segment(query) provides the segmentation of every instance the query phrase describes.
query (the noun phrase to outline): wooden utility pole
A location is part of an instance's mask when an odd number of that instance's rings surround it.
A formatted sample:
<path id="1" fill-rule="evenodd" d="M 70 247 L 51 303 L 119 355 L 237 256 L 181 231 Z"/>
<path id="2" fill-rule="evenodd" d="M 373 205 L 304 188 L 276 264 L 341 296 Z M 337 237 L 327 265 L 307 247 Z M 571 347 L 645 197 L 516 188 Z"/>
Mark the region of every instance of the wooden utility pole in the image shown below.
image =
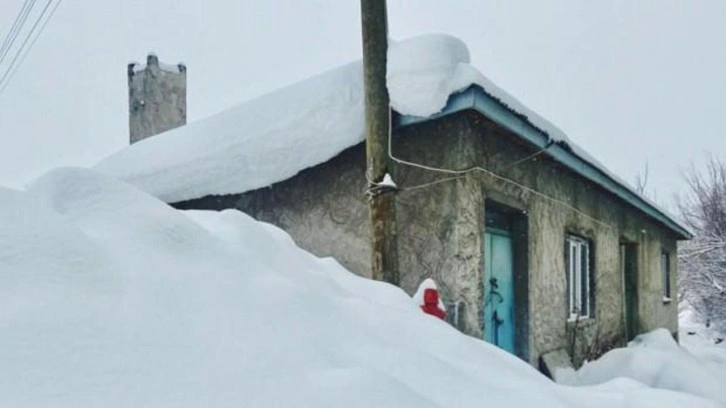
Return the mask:
<path id="1" fill-rule="evenodd" d="M 365 101 L 367 171 L 371 225 L 372 278 L 399 285 L 399 278 L 397 256 L 395 210 L 395 188 L 381 185 L 385 175 L 389 173 L 388 148 L 390 117 L 389 97 L 386 85 L 387 51 L 388 40 L 386 0 L 361 0 L 362 34 Z"/>

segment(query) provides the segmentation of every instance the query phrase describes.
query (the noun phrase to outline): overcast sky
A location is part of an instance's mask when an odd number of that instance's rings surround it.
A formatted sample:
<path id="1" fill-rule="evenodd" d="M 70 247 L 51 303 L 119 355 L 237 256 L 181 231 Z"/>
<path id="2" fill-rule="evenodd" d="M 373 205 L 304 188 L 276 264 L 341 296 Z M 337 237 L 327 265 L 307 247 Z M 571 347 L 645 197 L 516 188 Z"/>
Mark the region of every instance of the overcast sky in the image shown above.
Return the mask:
<path id="1" fill-rule="evenodd" d="M 683 184 L 680 172 L 692 162 L 701 162 L 707 153 L 726 159 L 726 142 L 720 130 L 726 92 L 726 1 L 668 1 L 664 0 L 600 1 L 389 0 L 389 31 L 394 39 L 430 32 L 443 32 L 455 35 L 468 43 L 474 65 L 501 87 L 564 130 L 574 140 L 621 177 L 631 182 L 648 161 L 650 168 L 650 187 L 657 191 L 658 202 L 666 202 Z M 164 63 L 186 62 L 188 70 L 188 121 L 197 120 L 246 100 L 360 57 L 359 3 L 355 0 L 198 1 L 194 0 L 64 0 L 8 88 L 0 96 L 0 185 L 18 187 L 56 166 L 88 166 L 128 144 L 126 64 L 132 60 L 143 61 L 148 50 L 156 52 Z M 0 0 L 0 35 L 5 36 L 23 0 Z M 36 11 L 46 2 L 37 0 Z"/>

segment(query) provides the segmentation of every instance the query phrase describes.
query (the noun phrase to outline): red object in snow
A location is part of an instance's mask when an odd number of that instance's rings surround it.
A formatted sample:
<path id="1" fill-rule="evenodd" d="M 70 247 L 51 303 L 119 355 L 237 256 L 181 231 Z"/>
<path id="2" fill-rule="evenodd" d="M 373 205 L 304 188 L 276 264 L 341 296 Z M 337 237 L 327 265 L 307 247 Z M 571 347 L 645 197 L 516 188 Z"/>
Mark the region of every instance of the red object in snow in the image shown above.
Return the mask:
<path id="1" fill-rule="evenodd" d="M 439 307 L 439 299 L 438 290 L 429 288 L 424 290 L 424 295 L 423 297 L 424 303 L 420 308 L 426 313 L 432 315 L 444 320 L 446 316 L 446 311 Z"/>

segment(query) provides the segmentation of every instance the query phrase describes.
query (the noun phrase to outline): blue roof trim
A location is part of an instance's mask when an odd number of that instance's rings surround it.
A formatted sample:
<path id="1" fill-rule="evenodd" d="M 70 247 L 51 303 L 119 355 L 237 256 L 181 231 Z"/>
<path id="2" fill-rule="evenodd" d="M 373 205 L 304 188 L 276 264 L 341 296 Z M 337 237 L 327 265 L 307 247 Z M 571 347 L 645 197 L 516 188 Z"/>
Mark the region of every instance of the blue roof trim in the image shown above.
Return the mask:
<path id="1" fill-rule="evenodd" d="M 472 85 L 464 91 L 451 95 L 444 109 L 437 114 L 427 117 L 421 117 L 406 115 L 399 116 L 396 123 L 396 127 L 403 127 L 432 120 L 441 117 L 469 109 L 475 110 L 505 128 L 540 148 L 545 148 L 550 140 L 548 135 L 534 126 L 522 115 L 512 110 L 497 99 L 488 94 L 480 86 Z M 546 153 L 556 161 L 580 175 L 604 188 L 679 234 L 681 238 L 689 239 L 693 237 L 692 233 L 669 216 L 611 176 L 575 153 L 562 143 L 556 143 L 547 148 Z"/>

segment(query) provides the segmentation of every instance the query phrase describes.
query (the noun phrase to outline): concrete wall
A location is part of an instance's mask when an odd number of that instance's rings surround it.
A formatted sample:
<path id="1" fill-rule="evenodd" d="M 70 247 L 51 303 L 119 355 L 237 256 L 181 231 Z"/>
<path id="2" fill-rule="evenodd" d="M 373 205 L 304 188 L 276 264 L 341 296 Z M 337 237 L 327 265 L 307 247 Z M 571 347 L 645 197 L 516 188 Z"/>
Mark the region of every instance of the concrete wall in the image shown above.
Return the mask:
<path id="1" fill-rule="evenodd" d="M 167 67 L 160 67 L 158 59 L 155 55 L 149 55 L 144 70 L 136 64 L 129 64 L 127 69 L 129 94 L 129 127 L 131 144 L 157 134 L 186 124 L 186 68 L 183 64 Z"/>
<path id="2" fill-rule="evenodd" d="M 520 219 L 515 246 L 515 288 L 518 298 L 517 354 L 534 365 L 543 353 L 566 348 L 577 365 L 612 346 L 624 344 L 623 284 L 620 267 L 620 243 L 627 242 L 638 245 L 639 330 L 661 327 L 677 332 L 677 309 L 675 303 L 663 304 L 660 256 L 662 250 L 671 251 L 673 289 L 677 280 L 675 235 L 608 193 L 541 155 L 523 162 L 518 161 L 535 153 L 532 148 L 475 112 L 464 112 L 399 130 L 394 141 L 395 156 L 431 166 L 458 170 L 478 165 L 515 182 L 509 182 L 485 172 L 473 172 L 453 180 L 450 175 L 397 164 L 393 170 L 393 178 L 403 190 L 397 196 L 401 282 L 402 288 L 412 294 L 423 279 L 433 277 L 439 284 L 443 300 L 463 303 L 460 330 L 480 338 L 486 328 L 482 320 L 483 289 L 482 280 L 483 251 L 482 244 L 487 202 L 507 206 Z M 364 147 L 360 145 L 349 149 L 327 163 L 305 170 L 295 177 L 267 188 L 237 195 L 205 198 L 177 204 L 180 208 L 238 208 L 261 220 L 273 223 L 288 231 L 299 245 L 320 256 L 333 256 L 353 272 L 369 277 L 368 213 L 364 193 Z M 591 240 L 594 254 L 594 313 L 592 318 L 568 323 L 564 245 L 568 232 Z"/>
<path id="3" fill-rule="evenodd" d="M 274 224 L 287 231 L 301 247 L 321 257 L 333 256 L 346 268 L 362 276 L 370 277 L 370 251 L 368 239 L 369 216 L 365 192 L 365 154 L 363 146 L 359 145 L 348 149 L 325 164 L 304 170 L 292 179 L 265 188 L 242 194 L 208 197 L 175 204 L 176 208 L 217 210 L 235 208 L 245 212 L 260 220 Z"/>
<path id="4" fill-rule="evenodd" d="M 463 306 L 459 329 L 466 333 L 479 338 L 483 338 L 482 307 L 483 212 L 484 200 L 478 176 L 474 173 L 452 180 L 452 175 L 433 172 L 411 166 L 397 165 L 394 171 L 393 178 L 403 190 L 397 197 L 397 214 L 399 225 L 399 266 L 402 278 L 401 287 L 411 294 L 424 279 L 431 277 L 438 283 L 442 299 L 448 302 L 462 302 Z M 395 141 L 393 147 L 394 154 L 402 159 L 440 168 L 451 169 L 467 168 L 477 163 L 482 141 L 471 130 L 470 124 L 460 117 L 433 122 L 425 129 L 406 129 Z"/>
<path id="5" fill-rule="evenodd" d="M 674 334 L 677 330 L 677 306 L 673 303 L 664 303 L 662 297 L 663 284 L 659 257 L 663 250 L 670 252 L 672 261 L 676 256 L 676 238 L 674 234 L 607 192 L 576 175 L 543 155 L 520 163 L 521 159 L 531 156 L 535 150 L 519 141 L 516 137 L 475 113 L 469 113 L 465 120 L 470 126 L 477 165 L 515 182 L 511 183 L 486 173 L 478 172 L 483 200 L 497 202 L 525 212 L 528 223 L 528 261 L 529 301 L 527 318 L 530 332 L 528 350 L 520 350 L 520 355 L 534 363 L 543 353 L 565 347 L 577 366 L 585 359 L 595 357 L 610 347 L 624 344 L 623 285 L 620 266 L 620 243 L 627 242 L 636 244 L 639 250 L 638 262 L 639 332 L 665 326 Z M 593 253 L 593 267 L 594 317 L 576 322 L 568 322 L 566 269 L 564 247 L 567 234 L 574 234 L 591 240 Z M 437 122 L 430 122 L 404 130 L 414 138 L 415 134 L 439 131 Z M 671 286 L 676 284 L 675 262 L 671 262 Z"/>

